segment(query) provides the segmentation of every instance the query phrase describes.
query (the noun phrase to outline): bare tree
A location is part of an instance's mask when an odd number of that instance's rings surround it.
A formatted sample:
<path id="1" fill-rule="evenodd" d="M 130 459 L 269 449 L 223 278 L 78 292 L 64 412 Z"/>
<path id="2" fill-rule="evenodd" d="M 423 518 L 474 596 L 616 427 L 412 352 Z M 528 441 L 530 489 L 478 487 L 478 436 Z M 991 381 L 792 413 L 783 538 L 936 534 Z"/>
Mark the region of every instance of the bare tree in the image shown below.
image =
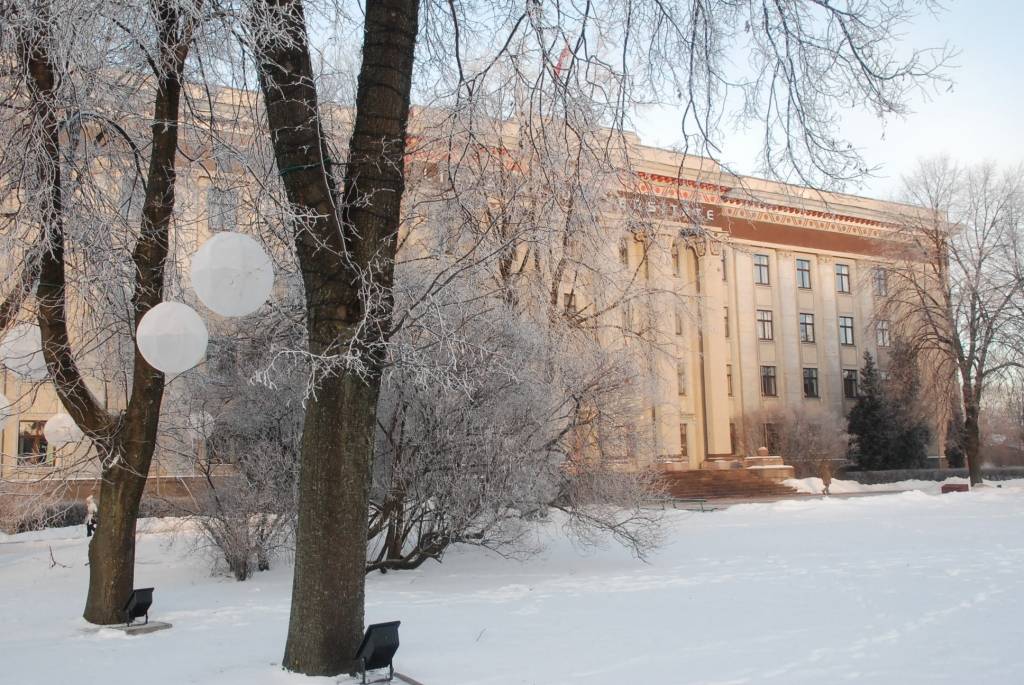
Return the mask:
<path id="1" fill-rule="evenodd" d="M 507 88 L 522 89 L 539 120 L 550 116 L 552 134 L 570 130 L 560 112 L 569 101 L 598 103 L 599 120 L 621 133 L 635 104 L 670 94 L 683 100 L 687 150 L 713 153 L 728 91 L 741 90 L 744 114 L 765 124 L 765 167 L 774 171 L 795 170 L 804 178 L 844 180 L 863 171 L 857 155 L 837 135 L 836 107 L 852 97 L 880 115 L 902 111 L 909 91 L 935 76 L 947 53 L 912 52 L 906 61 L 894 58 L 895 32 L 913 16 L 914 3 L 901 1 L 838 7 L 826 2 L 665 2 L 512 4 L 398 0 L 371 0 L 356 23 L 365 36 L 348 155 L 343 161 L 325 138 L 311 58 L 306 11 L 326 10 L 329 26 L 348 16 L 333 5 L 295 0 L 261 0 L 250 3 L 249 25 L 279 173 L 295 216 L 295 240 L 306 288 L 310 354 L 333 362 L 308 405 L 300 482 L 300 510 L 292 614 L 284 666 L 310 674 L 337 673 L 346 668 L 361 636 L 366 503 L 375 409 L 386 342 L 394 324 L 390 288 L 401 215 L 414 53 L 419 53 L 424 101 L 459 114 L 471 111 L 479 97 Z M 736 44 L 748 50 L 758 68 L 735 79 L 727 71 L 726 47 Z M 473 140 L 468 147 L 451 148 L 438 160 L 444 174 L 481 148 Z M 498 36 L 495 42 L 473 42 L 468 36 Z"/>
<path id="2" fill-rule="evenodd" d="M 163 374 L 150 367 L 138 352 L 130 353 L 120 372 L 131 381 L 123 411 L 112 411 L 91 391 L 83 365 L 97 328 L 114 301 L 128 309 L 115 332 L 130 341 L 140 318 L 163 299 L 168 269 L 185 64 L 201 19 L 202 2 L 155 1 L 143 8 L 127 8 L 118 3 L 81 3 L 33 2 L 0 4 L 4 49 L 12 67 L 5 77 L 14 105 L 4 113 L 5 155 L 4 181 L 17 189 L 20 202 L 6 218 L 5 237 L 20 245 L 24 259 L 20 284 L 4 303 L 35 308 L 50 376 L 62 404 L 90 440 L 99 459 L 102 478 L 99 515 L 103 523 L 90 545 L 90 582 L 84 617 L 95 624 L 122 621 L 121 607 L 133 584 L 135 521 L 154 449 L 165 380 Z M 108 200 L 110 182 L 123 176 L 141 187 L 143 195 L 137 230 L 124 236 L 103 232 L 126 223 Z M 127 120 L 135 118 L 134 108 L 148 101 L 152 109 L 149 137 Z M 101 250 L 116 237 L 130 258 L 121 262 Z M 33 303 L 24 296 L 28 282 L 36 283 Z M 129 292 L 125 302 L 111 294 Z"/>
<path id="3" fill-rule="evenodd" d="M 981 483 L 981 430 L 979 420 L 986 391 L 999 379 L 1022 366 L 1020 336 L 1024 328 L 1024 191 L 1019 168 L 1000 171 L 990 164 L 966 169 L 944 158 L 921 162 L 916 172 L 904 180 L 906 199 L 923 208 L 918 220 L 905 221 L 905 246 L 891 270 L 885 305 L 890 318 L 900 323 L 902 338 L 922 351 L 922 359 L 933 364 L 935 385 L 945 388 L 958 383 L 963 414 L 962 441 L 972 484 Z"/>
<path id="4" fill-rule="evenodd" d="M 846 423 L 842 416 L 822 407 L 807 406 L 764 411 L 748 415 L 745 419 L 739 440 L 750 455 L 765 443 L 764 424 L 772 425 L 775 435 L 777 454 L 783 457 L 786 463 L 794 467 L 795 475 L 799 478 L 818 476 L 822 479 L 826 495 L 833 475 L 839 466 L 845 462 L 848 438 L 846 431 Z"/>

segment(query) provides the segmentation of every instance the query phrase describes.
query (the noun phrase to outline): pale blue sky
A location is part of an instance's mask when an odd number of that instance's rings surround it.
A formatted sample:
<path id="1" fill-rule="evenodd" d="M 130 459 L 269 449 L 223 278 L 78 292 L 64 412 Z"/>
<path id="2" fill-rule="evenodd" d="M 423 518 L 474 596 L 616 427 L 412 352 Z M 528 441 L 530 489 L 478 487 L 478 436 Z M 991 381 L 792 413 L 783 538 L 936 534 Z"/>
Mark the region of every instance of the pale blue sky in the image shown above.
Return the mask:
<path id="1" fill-rule="evenodd" d="M 940 16 L 921 16 L 904 39 L 916 47 L 932 47 L 948 42 L 961 51 L 951 75 L 955 81 L 952 91 L 932 94 L 929 102 L 918 96 L 910 105 L 914 113 L 904 119 L 889 119 L 884 129 L 876 118 L 858 112 L 847 116 L 845 135 L 861 149 L 869 166 L 881 166 L 880 177 L 867 180 L 862 188 L 847 187 L 850 191 L 886 198 L 896 191 L 900 175 L 913 169 L 916 159 L 944 153 L 967 164 L 991 159 L 1002 164 L 1013 164 L 1024 161 L 1024 3 L 1012 0 L 952 0 Z M 637 132 L 645 143 L 669 147 L 678 142 L 678 118 L 672 111 L 664 110 L 636 120 Z M 756 135 L 727 135 L 722 158 L 741 172 L 754 173 L 757 153 Z"/>

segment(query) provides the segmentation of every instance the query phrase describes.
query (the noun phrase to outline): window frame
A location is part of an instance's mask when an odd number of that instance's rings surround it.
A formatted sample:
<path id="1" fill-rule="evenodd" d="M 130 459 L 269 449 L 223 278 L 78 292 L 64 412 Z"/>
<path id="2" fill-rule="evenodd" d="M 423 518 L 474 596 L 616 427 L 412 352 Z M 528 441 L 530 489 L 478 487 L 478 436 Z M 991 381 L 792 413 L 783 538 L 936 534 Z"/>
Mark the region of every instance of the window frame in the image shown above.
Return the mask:
<path id="1" fill-rule="evenodd" d="M 880 348 L 887 348 L 891 346 L 891 337 L 890 322 L 887 320 L 878 320 L 876 323 L 876 346 Z"/>
<path id="2" fill-rule="evenodd" d="M 767 286 L 771 285 L 770 272 L 770 262 L 769 255 L 765 254 L 753 254 L 754 276 L 754 281 L 755 285 L 763 285 Z M 763 258 L 763 264 L 761 261 Z"/>
<path id="3" fill-rule="evenodd" d="M 759 342 L 770 342 L 774 340 L 773 310 L 758 309 L 756 312 L 756 330 Z"/>
<path id="4" fill-rule="evenodd" d="M 845 263 L 835 263 L 836 292 L 840 294 L 852 294 L 851 283 L 851 274 L 850 265 Z"/>
<path id="5" fill-rule="evenodd" d="M 797 287 L 803 290 L 812 290 L 811 266 L 811 262 L 809 259 L 797 258 L 796 263 Z M 807 268 L 801 268 L 803 264 Z"/>
<path id="6" fill-rule="evenodd" d="M 855 345 L 854 316 L 838 315 L 839 341 L 840 345 L 850 347 Z"/>
<path id="7" fill-rule="evenodd" d="M 778 397 L 777 371 L 777 367 L 773 365 L 761 365 L 761 395 L 764 397 Z"/>
<path id="8" fill-rule="evenodd" d="M 818 367 L 803 367 L 803 394 L 804 398 L 813 399 L 820 399 L 820 389 Z M 808 391 L 810 386 L 811 392 Z"/>
<path id="9" fill-rule="evenodd" d="M 800 312 L 798 315 L 798 334 L 801 343 L 808 344 L 816 344 L 815 331 L 815 317 L 814 313 Z M 805 316 L 810 319 L 805 321 Z"/>
<path id="10" fill-rule="evenodd" d="M 49 445 L 44 433 L 46 420 L 30 419 L 22 419 L 17 422 L 17 438 L 15 462 L 19 466 L 33 467 L 38 466 L 52 466 L 54 462 L 53 456 L 54 446 Z M 30 439 L 37 451 L 28 451 L 24 448 L 26 444 L 26 439 Z M 25 433 L 25 426 L 31 426 L 31 433 Z"/>
<path id="11" fill-rule="evenodd" d="M 844 368 L 842 373 L 843 381 L 843 389 L 844 399 L 856 400 L 859 396 L 859 371 L 856 369 L 848 369 Z"/>
<path id="12" fill-rule="evenodd" d="M 889 295 L 888 280 L 888 269 L 881 266 L 876 266 L 873 271 L 873 275 L 872 279 L 873 283 L 873 294 L 877 297 L 885 297 Z"/>
<path id="13" fill-rule="evenodd" d="M 688 394 L 688 379 L 687 366 L 685 361 L 677 361 L 677 394 L 681 397 L 686 397 Z"/>

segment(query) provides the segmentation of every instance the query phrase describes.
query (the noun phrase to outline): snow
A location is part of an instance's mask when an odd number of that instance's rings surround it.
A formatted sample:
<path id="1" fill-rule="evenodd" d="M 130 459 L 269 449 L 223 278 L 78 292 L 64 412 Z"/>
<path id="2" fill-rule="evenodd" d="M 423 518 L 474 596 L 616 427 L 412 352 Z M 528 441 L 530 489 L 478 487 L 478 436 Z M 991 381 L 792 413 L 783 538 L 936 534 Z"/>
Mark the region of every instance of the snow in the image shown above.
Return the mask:
<path id="1" fill-rule="evenodd" d="M 969 479 L 961 477 L 951 477 L 942 481 L 920 480 L 907 480 L 889 483 L 869 484 L 862 484 L 856 481 L 833 479 L 830 484 L 830 494 L 843 494 L 893 492 L 915 490 L 933 494 L 939 494 L 943 484 L 967 484 Z M 821 494 L 823 490 L 823 480 L 815 476 L 801 479 L 786 479 L 783 484 L 794 489 L 799 493 L 808 494 Z M 1019 487 L 1024 486 L 1024 480 L 1019 479 L 1004 481 L 985 481 L 985 486 L 994 488 L 1005 487 Z"/>
<path id="2" fill-rule="evenodd" d="M 938 496 L 918 491 L 869 497 L 808 499 L 734 506 L 710 513 L 666 511 L 667 543 L 644 564 L 620 548 L 580 549 L 564 537 L 556 520 L 540 530 L 548 550 L 525 562 L 508 561 L 479 549 L 461 549 L 417 571 L 373 575 L 368 578 L 367 621 L 402 620 L 396 667 L 427 685 L 779 683 L 867 682 L 876 683 L 1020 683 L 1024 662 L 1024 486 L 1013 486 Z M 189 555 L 189 533 L 173 534 L 174 522 L 150 520 L 141 525 L 136 586 L 156 586 L 152 619 L 173 622 L 173 629 L 138 637 L 90 627 L 79 618 L 87 578 L 86 541 L 81 527 L 0 537 L 1 674 L 5 683 L 92 683 L 130 672 L 134 682 L 213 685 L 329 683 L 282 672 L 279 667 L 288 618 L 290 570 L 285 563 L 242 584 L 210 575 L 204 559 Z M 50 569 L 50 550 L 61 565 Z"/>

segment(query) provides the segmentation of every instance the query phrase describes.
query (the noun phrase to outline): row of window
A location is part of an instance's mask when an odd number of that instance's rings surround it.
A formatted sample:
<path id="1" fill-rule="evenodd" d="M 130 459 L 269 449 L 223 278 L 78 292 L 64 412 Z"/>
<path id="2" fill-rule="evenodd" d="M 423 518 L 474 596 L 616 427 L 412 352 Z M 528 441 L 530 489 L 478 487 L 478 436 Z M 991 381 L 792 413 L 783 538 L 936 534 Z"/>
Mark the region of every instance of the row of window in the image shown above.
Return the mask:
<path id="1" fill-rule="evenodd" d="M 774 337 L 773 314 L 771 310 L 759 310 L 756 313 L 757 336 L 760 341 L 772 341 Z M 798 321 L 799 338 L 801 343 L 815 343 L 815 315 L 810 313 L 800 313 Z M 854 321 L 852 316 L 838 316 L 839 341 L 841 345 L 850 346 L 855 345 L 854 330 Z M 890 343 L 890 326 L 887 320 L 876 321 L 876 344 L 880 347 L 888 347 Z"/>
<path id="2" fill-rule="evenodd" d="M 755 284 L 764 285 L 771 285 L 769 256 L 765 254 L 755 254 L 753 258 Z M 852 293 L 850 265 L 839 263 L 835 265 L 835 288 L 838 293 L 847 294 Z M 801 289 L 812 289 L 811 260 L 797 258 L 796 263 L 796 275 L 797 287 Z M 887 271 L 881 267 L 877 267 L 871 272 L 875 296 L 883 296 L 888 294 L 888 278 Z"/>
<path id="3" fill-rule="evenodd" d="M 770 365 L 761 365 L 761 395 L 767 397 L 774 397 L 778 396 L 777 375 L 777 367 Z M 803 395 L 807 398 L 816 398 L 820 397 L 818 368 L 814 367 L 803 367 Z M 844 398 L 853 399 L 858 398 L 858 371 L 854 369 L 843 369 L 843 384 Z M 729 372 L 731 386 L 731 368 Z"/>

